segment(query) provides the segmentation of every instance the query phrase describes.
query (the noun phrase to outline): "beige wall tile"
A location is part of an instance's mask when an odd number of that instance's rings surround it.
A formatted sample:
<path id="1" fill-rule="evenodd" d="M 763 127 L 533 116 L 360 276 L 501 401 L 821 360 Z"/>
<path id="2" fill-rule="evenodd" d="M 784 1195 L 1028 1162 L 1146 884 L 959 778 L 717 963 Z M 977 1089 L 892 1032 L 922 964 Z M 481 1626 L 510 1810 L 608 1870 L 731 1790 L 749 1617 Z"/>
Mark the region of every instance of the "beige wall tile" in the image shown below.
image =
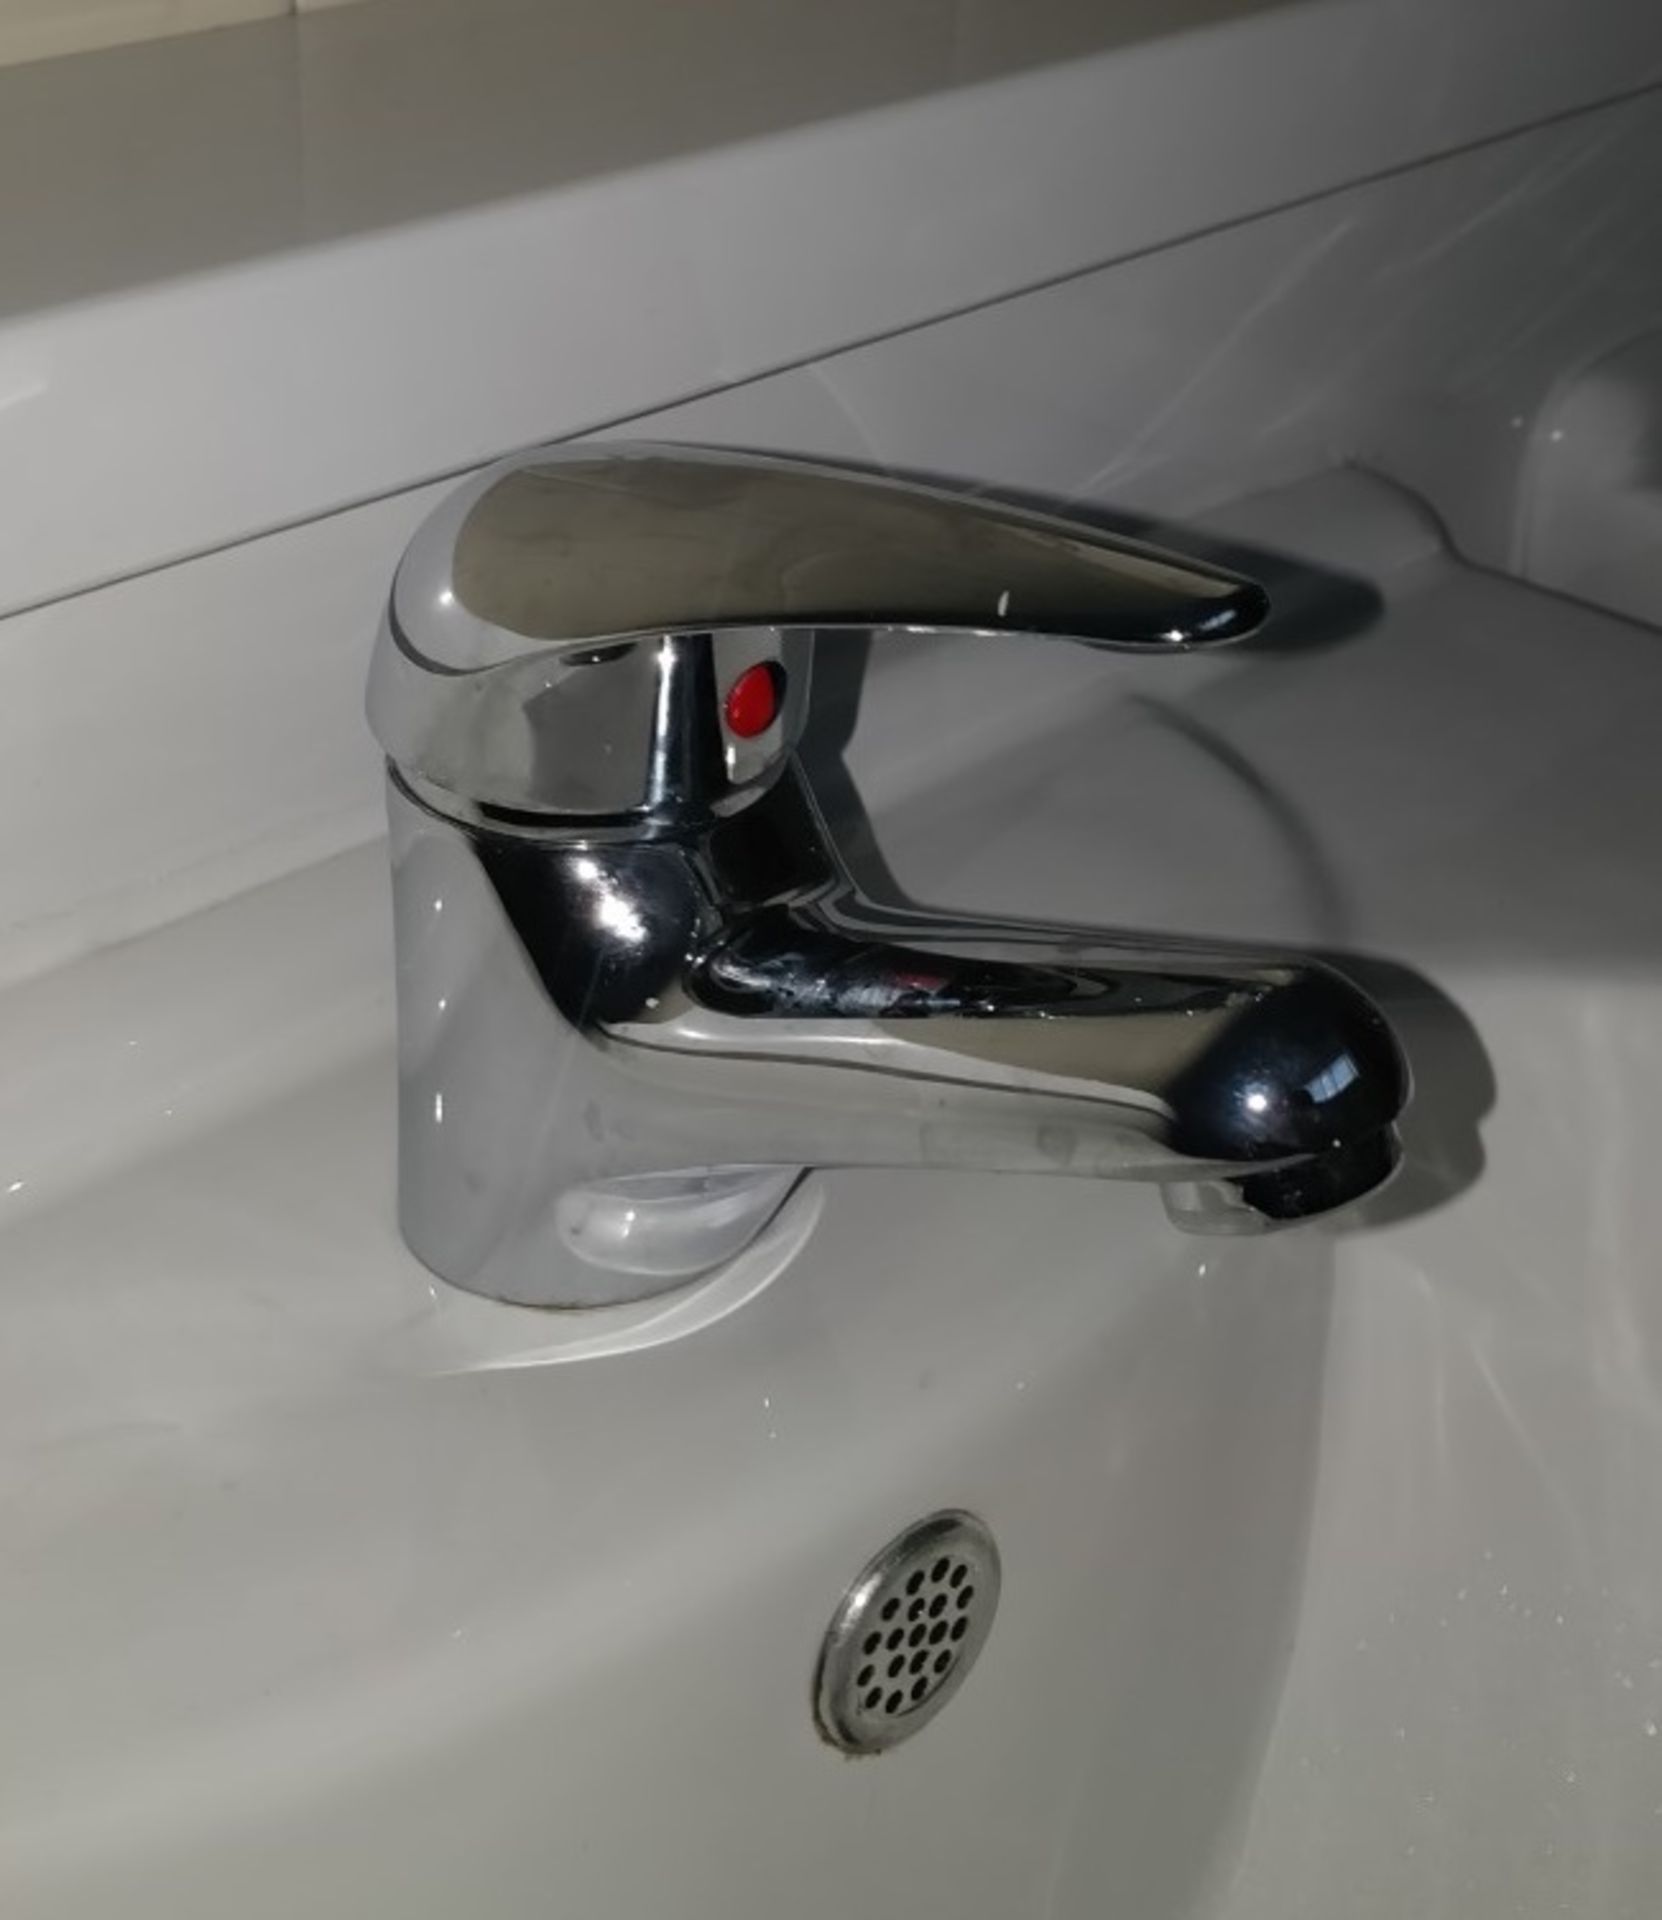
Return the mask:
<path id="1" fill-rule="evenodd" d="M 0 318 L 277 251 L 303 240 L 297 35 L 292 20 L 279 18 L 229 31 L 189 33 L 67 58 L 0 68 L 0 235 L 5 236 L 4 271 L 0 273 Z"/>
<path id="2" fill-rule="evenodd" d="M 291 0 L 0 0 L 0 66 L 283 14 L 292 11 Z"/>

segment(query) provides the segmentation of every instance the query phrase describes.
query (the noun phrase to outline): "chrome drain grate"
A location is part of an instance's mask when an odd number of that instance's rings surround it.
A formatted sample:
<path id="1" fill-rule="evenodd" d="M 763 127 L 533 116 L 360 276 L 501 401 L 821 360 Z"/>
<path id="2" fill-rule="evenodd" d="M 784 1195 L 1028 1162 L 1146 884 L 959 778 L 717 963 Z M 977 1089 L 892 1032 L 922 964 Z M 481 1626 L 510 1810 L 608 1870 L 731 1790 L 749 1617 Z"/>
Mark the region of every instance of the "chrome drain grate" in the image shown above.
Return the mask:
<path id="1" fill-rule="evenodd" d="M 853 1753 L 878 1752 L 917 1732 L 946 1704 L 972 1666 L 991 1628 L 1000 1586 L 999 1558 L 992 1537 L 978 1520 L 966 1513 L 947 1510 L 908 1528 L 869 1562 L 840 1602 L 824 1637 L 816 1682 L 816 1715 L 822 1735 L 835 1746 Z"/>

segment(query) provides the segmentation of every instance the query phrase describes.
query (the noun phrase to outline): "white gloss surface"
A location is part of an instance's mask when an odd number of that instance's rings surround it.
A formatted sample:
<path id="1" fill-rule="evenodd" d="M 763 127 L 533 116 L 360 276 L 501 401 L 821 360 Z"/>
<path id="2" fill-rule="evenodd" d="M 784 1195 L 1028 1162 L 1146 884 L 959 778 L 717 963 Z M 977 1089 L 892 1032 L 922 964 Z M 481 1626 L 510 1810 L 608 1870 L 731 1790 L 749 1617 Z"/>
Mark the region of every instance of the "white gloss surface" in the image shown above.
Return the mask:
<path id="1" fill-rule="evenodd" d="M 631 431 L 828 454 L 1181 520 L 1218 502 L 1342 462 L 1363 463 L 1416 489 L 1469 558 L 1642 613 L 1656 528 L 1643 449 L 1632 433 L 1657 385 L 1632 343 L 1662 303 L 1662 260 L 1645 183 L 1662 167 L 1662 116 L 1648 97 L 1585 114 L 1430 166 L 1269 214 L 1026 296 L 650 415 Z M 0 810 L 0 981 L 40 970 L 353 844 L 379 829 L 379 775 L 360 717 L 368 645 L 402 544 L 438 494 L 421 488 L 0 621 L 0 760 L 26 804 Z M 1009 668 L 1005 699 L 1057 712 L 1060 680 Z M 1569 370 L 1611 367 L 1617 405 L 1595 403 L 1608 377 L 1565 384 Z M 541 418 L 524 409 L 500 427 L 506 442 L 533 437 Z M 913 749 L 900 741 L 882 778 L 904 780 Z M 410 367 L 393 351 L 374 360 L 389 383 Z M 1000 727 L 1004 713 L 961 716 L 965 728 Z M 410 384 L 399 406 L 425 419 Z"/>
<path id="2" fill-rule="evenodd" d="M 1653 868 L 1662 662 L 1655 633 L 1452 562 L 1444 530 L 1472 561 L 1654 616 L 1657 517 L 1643 431 L 1655 405 L 1657 110 L 1641 96 L 1384 179 L 1361 176 L 1640 84 L 1654 73 L 1656 17 L 1637 7 L 1313 0 L 1063 49 L 1092 8 L 1042 8 L 1055 59 L 1013 60 L 984 8 L 885 8 L 797 74 L 779 125 L 733 138 L 734 99 L 790 75 L 788 33 L 743 65 L 670 36 L 640 94 L 683 145 L 632 167 L 629 129 L 546 112 L 546 75 L 609 72 L 604 10 L 571 3 L 571 66 L 536 66 L 490 142 L 470 144 L 514 54 L 481 56 L 472 103 L 434 121 L 435 67 L 378 65 L 375 6 L 309 24 L 292 67 L 264 68 L 254 38 L 203 37 L 154 98 L 235 160 L 182 202 L 164 153 L 133 151 L 157 190 L 150 228 L 100 197 L 119 86 L 0 118 L 0 151 L 37 156 L 56 126 L 79 157 L 80 224 L 38 226 L 18 167 L 0 185 L 14 252 L 0 344 L 0 589 L 10 607 L 293 520 L 310 523 L 0 620 L 0 871 L 0 1911 L 9 1920 L 720 1915 L 894 1913 L 898 1886 L 968 1920 L 1392 1920 L 1650 1916 L 1662 1867 L 1662 1333 L 1655 1296 L 1662 916 Z M 439 1289 L 399 1247 L 392 1217 L 391 981 L 376 760 L 359 719 L 366 650 L 391 567 L 440 470 L 655 407 L 651 430 L 887 461 L 1181 520 L 1209 508 L 1249 546 L 1316 556 L 1315 611 L 1353 620 L 1335 645 L 1136 668 L 1069 649 L 897 646 L 878 662 L 850 758 L 901 881 L 951 905 L 1371 951 L 1428 977 L 1392 990 L 1421 1077 L 1409 1173 L 1366 1232 L 1218 1246 L 1175 1237 L 1150 1193 L 1066 1183 L 844 1174 L 815 1182 L 803 1251 L 653 1320 L 572 1327 Z M 815 1643 L 844 1580 L 906 1520 L 960 1502 L 992 1523 L 1008 1579 L 997 1632 L 965 1691 L 916 1744 L 854 1767 L 816 1745 L 807 1706 Z M 140 293 L 71 285 L 120 229 L 128 266 L 175 247 Z M 1110 257 L 1101 272 L 874 344 L 862 339 Z M 259 204 L 258 261 L 196 261 L 198 227 L 241 233 Z M 1413 486 L 1425 507 L 1352 472 L 1223 509 L 1234 496 L 1350 464 Z M 221 58 L 258 78 L 241 115 L 202 76 Z M 53 312 L 25 312 L 30 271 L 64 268 Z M 893 97 L 860 90 L 867 49 L 893 55 Z"/>
<path id="3" fill-rule="evenodd" d="M 834 1915 L 925 1885 L 962 1915 L 1319 1916 L 1645 1914 L 1655 1879 L 1662 1722 L 1662 1451 L 1653 1273 L 1662 904 L 1634 884 L 1662 798 L 1649 732 L 1662 684 L 1653 634 L 1451 562 L 1422 511 L 1378 483 L 1335 475 L 1231 510 L 1231 534 L 1376 583 L 1386 611 L 1349 637 L 1291 652 L 1141 663 L 1047 652 L 1069 715 L 1011 712 L 997 754 L 955 722 L 999 703 L 1005 647 L 969 644 L 950 675 L 902 665 L 851 753 L 902 885 L 967 907 L 1327 945 L 1390 956 L 1430 982 L 1391 990 L 1420 1078 L 1408 1173 L 1370 1228 L 1219 1245 L 1172 1234 L 1152 1194 L 1085 1183 L 840 1174 L 803 1253 L 742 1310 L 672 1346 L 555 1368 L 534 1364 L 545 1319 L 435 1289 L 395 1240 L 389 970 L 380 849 L 367 848 L 0 996 L 8 1074 L 0 1117 L 0 1239 L 0 1635 L 12 1651 L 0 1737 L 0 1907 L 18 1920 L 399 1913 Z M 816 1744 L 807 1700 L 816 1639 L 845 1579 L 907 1518 L 958 1502 L 990 1522 L 1006 1563 L 999 1625 L 961 1697 L 914 1743 L 855 1767 Z M 879 775 L 906 734 L 925 744 L 888 788 Z"/>
<path id="4" fill-rule="evenodd" d="M 1195 1548 L 1248 1493 L 1215 1459 L 1288 1455 L 1231 1596 L 1196 1592 L 1220 1754 L 1254 1738 L 1301 1516 L 1295 1437 L 1312 1415 L 1320 1242 L 1275 1257 L 1228 1254 L 1238 1285 L 1212 1293 L 1144 1193 L 1100 1193 L 947 1180 L 921 1210 L 913 1179 L 826 1180 L 824 1219 L 797 1263 L 740 1312 L 670 1348 L 552 1369 L 536 1364 L 558 1324 L 437 1289 L 399 1247 L 391 1220 L 391 1111 L 379 849 L 368 849 L 15 993 L 11 1040 L 77 1025 L 85 1077 L 107 1076 L 114 1142 L 88 1163 L 87 1104 L 51 1077 L 5 1134 L 24 1181 L 5 1229 L 0 1617 L 7 1644 L 37 1654 L 14 1667 L 0 1748 L 5 1807 L 0 1892 L 8 1916 L 404 1911 L 435 1918 L 485 1898 L 500 1915 L 546 1913 L 551 1885 L 579 1911 L 706 1913 L 842 1911 L 831 1862 L 857 1841 L 868 1900 L 1001 1807 L 999 1853 L 973 1845 L 946 1877 L 957 1903 L 1022 1904 L 1041 1881 L 1097 1728 L 1076 1718 L 1035 1771 L 1040 1726 L 1088 1681 L 1110 1700 L 1143 1670 L 1137 1649 Z M 1006 1597 L 1010 1661 L 982 1663 L 976 1717 L 895 1767 L 892 1807 L 816 1741 L 806 1703 L 816 1637 L 845 1577 L 909 1514 L 955 1498 L 983 1510 L 1024 1564 L 1073 1574 Z M 1260 1339 L 1252 1303 L 1284 1300 L 1312 1373 L 1301 1393 L 1222 1362 Z M 1235 1785 L 1227 1771 L 1190 1804 L 1165 1871 L 1187 1877 Z M 151 1038 L 145 1074 L 126 1062 L 123 1015 Z M 1148 1505 L 1145 1465 L 1184 1506 Z M 1040 1237 L 1055 1285 L 1026 1283 Z M 1278 1323 L 1266 1355 L 1280 1375 L 1290 1328 Z M 1118 1590 L 1118 1624 L 1100 1622 L 1103 1582 Z M 1045 1646 L 1092 1647 L 1063 1672 Z M 240 1058 L 224 1059 L 225 1022 L 247 1037 Z"/>
<path id="5" fill-rule="evenodd" d="M 16 186 L 4 191 L 12 288 L 0 334 L 0 606 L 11 610 L 469 466 L 514 445 L 579 432 L 1170 242 L 1625 93 L 1662 76 L 1662 20 L 1625 0 L 1301 0 L 1300 4 L 1109 9 L 1081 0 L 1024 6 L 1019 32 L 973 0 L 783 8 L 739 0 L 651 12 L 576 0 L 568 7 L 492 6 L 460 37 L 425 9 L 372 8 L 240 29 L 237 43 L 123 49 L 46 81 L 52 112 L 19 95 Z M 145 114 L 130 127 L 124 91 L 103 75 L 136 73 Z M 172 120 L 201 135 L 174 163 L 139 156 L 169 151 Z M 96 277 L 111 249 L 126 265 L 118 288 Z M 206 113 L 217 86 L 247 113 Z"/>

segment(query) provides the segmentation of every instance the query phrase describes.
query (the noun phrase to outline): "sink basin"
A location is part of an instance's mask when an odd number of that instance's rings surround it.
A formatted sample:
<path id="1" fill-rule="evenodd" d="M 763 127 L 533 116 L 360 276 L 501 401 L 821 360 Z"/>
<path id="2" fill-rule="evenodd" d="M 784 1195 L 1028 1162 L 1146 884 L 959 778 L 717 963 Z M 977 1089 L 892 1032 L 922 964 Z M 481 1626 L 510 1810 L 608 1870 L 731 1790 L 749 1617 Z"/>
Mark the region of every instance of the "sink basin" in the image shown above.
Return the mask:
<path id="1" fill-rule="evenodd" d="M 149 1068 L 153 1111 L 131 1106 L 131 1155 L 108 1157 L 89 1186 L 45 1169 L 13 1197 L 4 1294 L 5 1558 L 0 1605 L 14 1662 L 3 1743 L 7 1914 L 457 1911 L 488 1876 L 494 1912 L 833 1912 L 927 1879 L 965 1912 L 1022 1910 L 1068 1861 L 1082 1897 L 1136 1859 L 1138 1886 L 1186 1883 L 1219 1823 L 1233 1820 L 1272 1706 L 1306 1528 L 1326 1299 L 1327 1245 L 1315 1238 L 1193 1252 L 1147 1190 L 960 1178 L 824 1175 L 821 1218 L 797 1258 L 743 1309 L 679 1342 L 563 1365 L 551 1317 L 451 1294 L 399 1249 L 391 1219 L 390 1013 L 360 990 L 385 964 L 377 848 L 158 936 L 157 994 L 217 964 L 266 1023 L 262 1059 L 224 1065 L 212 1009 L 176 1010 L 177 1057 Z M 810 1709 L 814 1656 L 841 1589 L 899 1525 L 957 1503 L 993 1528 L 1008 1572 L 993 1639 L 959 1696 L 916 1741 L 857 1765 L 820 1742 Z M 153 1034 L 169 1010 L 130 996 L 135 948 L 13 996 L 24 1029 L 75 983 Z M 125 1066 L 119 1020 L 85 1050 L 85 1077 Z M 281 929 L 315 933 L 308 979 L 285 977 Z M 1148 1638 L 1181 1632 L 1182 1701 Z M 1126 1825 L 1111 1840 L 1096 1798 L 1110 1781 Z M 1138 1837 L 1156 1817 L 1170 1833 L 1155 1857 Z M 276 1055 L 287 1084 L 248 1096 Z M 332 973 L 341 1017 L 319 1016 Z"/>
<path id="2" fill-rule="evenodd" d="M 816 1174 L 781 1240 L 727 1293 L 603 1326 L 452 1294 L 401 1249 L 393 1221 L 392 1024 L 384 849 L 370 846 L 0 997 L 8 1076 L 0 1095 L 0 1626 L 9 1655 L 0 1730 L 0 1909 L 12 1920 L 264 1920 L 267 1915 L 825 1917 L 860 1912 L 1219 1920 L 1651 1911 L 1662 1824 L 1661 1296 L 1647 1284 L 1662 1213 L 1649 1145 L 1662 1121 L 1662 890 L 1637 886 L 1662 809 L 1662 654 L 1652 633 L 1458 565 L 1409 501 L 1357 476 L 1335 476 L 1220 517 L 1219 539 L 1306 554 L 1379 595 L 1365 620 L 1251 657 L 1136 665 L 1059 651 L 1036 677 L 1004 646 L 964 650 L 949 682 L 923 646 L 893 655 L 848 750 L 892 884 L 911 897 L 981 910 L 1309 945 L 1353 957 L 1405 1036 L 1419 1082 L 1402 1181 L 1338 1228 L 1211 1244 L 1175 1235 L 1151 1190 L 1068 1181 L 858 1172 Z M 856 1760 L 823 1743 L 812 1710 L 819 1642 L 848 1583 L 910 1521 L 956 1506 L 987 1524 L 1004 1565 L 997 1621 L 961 1691 L 911 1740 Z"/>

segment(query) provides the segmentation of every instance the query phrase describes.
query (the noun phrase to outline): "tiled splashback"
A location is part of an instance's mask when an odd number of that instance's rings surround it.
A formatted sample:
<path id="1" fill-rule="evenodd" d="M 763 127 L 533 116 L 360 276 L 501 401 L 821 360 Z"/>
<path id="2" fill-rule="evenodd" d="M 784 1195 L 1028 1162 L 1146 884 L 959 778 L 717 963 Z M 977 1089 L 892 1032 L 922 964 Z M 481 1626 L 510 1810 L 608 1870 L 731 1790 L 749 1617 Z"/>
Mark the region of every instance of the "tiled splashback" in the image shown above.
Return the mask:
<path id="1" fill-rule="evenodd" d="M 1648 98 L 1618 96 L 1662 67 L 1662 25 L 1614 0 L 1512 0 L 1550 39 L 1555 59 L 1495 65 L 1482 18 L 1426 0 L 1249 1 L 1029 0 L 1016 36 L 993 0 L 842 0 L 837 10 L 759 0 L 536 0 L 391 0 L 0 74 L 0 221 L 9 245 L 1 297 L 0 752 L 14 803 L 0 811 L 0 979 L 38 970 L 259 883 L 376 831 L 380 778 L 360 710 L 366 651 L 398 550 L 440 481 L 517 444 L 620 429 L 844 455 L 1183 519 L 1349 461 L 1423 496 L 1466 558 L 1580 592 L 1593 527 L 1600 584 L 1620 568 L 1636 612 L 1662 531 L 1644 441 L 1593 440 L 1607 393 L 1650 381 L 1642 335 L 1662 300 L 1650 197 L 1662 141 Z M 1439 87 L 1415 88 L 1432 49 Z"/>
<path id="2" fill-rule="evenodd" d="M 1656 309 L 1662 270 L 1645 240 L 1649 204 L 1627 186 L 1656 174 L 1659 132 L 1644 101 L 1581 116 L 1231 227 L 667 409 L 639 409 L 626 431 L 799 450 L 935 471 L 1181 520 L 1337 465 L 1361 464 L 1424 498 L 1465 557 L 1554 586 L 1572 584 L 1562 551 L 1534 551 L 1531 506 L 1544 465 L 1564 451 L 1561 379 L 1635 334 Z M 381 778 L 360 710 L 369 642 L 402 543 L 444 484 L 414 488 L 0 620 L 0 761 L 25 803 L 0 812 L 0 978 L 32 972 L 275 876 L 378 831 Z M 1575 272 L 1541 232 L 1586 236 Z M 537 419 L 524 414 L 517 438 L 537 437 Z"/>
<path id="3" fill-rule="evenodd" d="M 0 0 L 0 65 L 9 65 L 235 24 L 346 3 L 346 0 Z"/>
<path id="4" fill-rule="evenodd" d="M 1537 57 L 1498 63 L 1483 10 L 1425 0 L 1324 0 L 1242 9 L 1240 0 L 907 0 L 699 0 L 388 0 L 0 71 L 0 492 L 0 610 L 21 608 L 462 470 L 514 444 L 586 431 L 883 338 L 1464 151 L 1484 175 L 1462 200 L 1470 233 L 1421 262 L 1406 257 L 1372 302 L 1355 264 L 1392 255 L 1388 234 L 1331 235 L 1300 266 L 1274 252 L 1283 229 L 1243 229 L 1244 265 L 1166 329 L 1203 356 L 1240 334 L 1277 333 L 1289 297 L 1340 283 L 1359 361 L 1382 326 L 1395 340 L 1477 260 L 1503 253 L 1507 292 L 1471 310 L 1533 316 L 1522 338 L 1510 317 L 1491 328 L 1506 369 L 1538 352 L 1616 278 L 1655 273 L 1652 237 L 1608 230 L 1634 218 L 1630 192 L 1588 202 L 1585 181 L 1637 180 L 1653 156 L 1572 151 L 1566 177 L 1510 174 L 1534 150 L 1492 144 L 1662 77 L 1662 12 L 1598 0 L 1508 0 Z M 1570 227 L 1590 243 L 1569 277 L 1516 236 L 1544 195 L 1582 194 Z M 1629 142 L 1633 116 L 1618 114 L 1601 137 Z"/>

